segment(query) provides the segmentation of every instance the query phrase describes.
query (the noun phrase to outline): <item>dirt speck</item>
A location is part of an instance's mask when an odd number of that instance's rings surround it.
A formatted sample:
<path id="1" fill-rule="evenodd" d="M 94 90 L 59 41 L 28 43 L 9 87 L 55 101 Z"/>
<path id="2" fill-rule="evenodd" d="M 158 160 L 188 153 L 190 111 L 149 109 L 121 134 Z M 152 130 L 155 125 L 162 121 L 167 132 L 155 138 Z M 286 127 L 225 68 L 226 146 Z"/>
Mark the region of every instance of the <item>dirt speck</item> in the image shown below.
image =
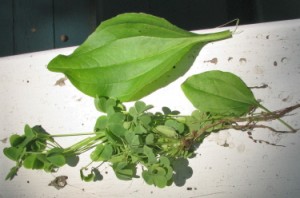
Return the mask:
<path id="1" fill-rule="evenodd" d="M 226 142 L 222 145 L 219 145 L 225 147 L 229 147 L 229 144 L 225 141 Z"/>
<path id="2" fill-rule="evenodd" d="M 60 79 L 56 81 L 55 86 L 65 86 L 65 81 L 68 79 L 65 77 L 61 78 Z"/>
<path id="3" fill-rule="evenodd" d="M 194 188 L 191 187 L 187 187 L 187 190 L 190 191 Z"/>
<path id="4" fill-rule="evenodd" d="M 240 154 L 241 153 L 245 151 L 245 145 L 243 144 L 239 144 L 241 145 L 237 146 L 237 150 Z"/>
<path id="5" fill-rule="evenodd" d="M 230 62 L 233 58 L 234 57 L 228 57 L 227 61 Z"/>
<path id="6" fill-rule="evenodd" d="M 5 144 L 6 143 L 7 143 L 8 138 L 4 138 L 0 140 L 1 142 Z"/>
<path id="7" fill-rule="evenodd" d="M 38 30 L 37 29 L 36 27 L 32 27 L 31 30 L 32 33 L 34 33 Z"/>
<path id="8" fill-rule="evenodd" d="M 241 64 L 244 63 L 248 62 L 247 61 L 247 59 L 245 58 L 240 58 L 239 61 Z"/>
<path id="9" fill-rule="evenodd" d="M 264 69 L 260 66 L 255 66 L 254 73 L 255 71 L 255 73 L 260 75 L 264 73 Z"/>
<path id="10" fill-rule="evenodd" d="M 262 85 L 258 86 L 249 87 L 247 88 L 254 89 L 263 89 L 268 87 L 268 85 L 264 83 Z"/>
<path id="11" fill-rule="evenodd" d="M 287 63 L 287 58 L 286 57 L 282 57 L 281 60 L 282 63 Z"/>
<path id="12" fill-rule="evenodd" d="M 69 39 L 68 35 L 64 34 L 63 33 L 60 37 L 61 42 L 67 42 Z"/>
<path id="13" fill-rule="evenodd" d="M 59 190 L 63 188 L 67 185 L 67 182 L 68 176 L 62 175 L 63 176 L 59 176 L 57 177 L 47 185 L 51 186 L 55 187 L 58 191 Z"/>
<path id="14" fill-rule="evenodd" d="M 270 35 L 268 35 L 267 34 L 266 39 L 269 39 Z"/>
<path id="15" fill-rule="evenodd" d="M 277 61 L 274 61 L 273 64 L 275 66 L 279 65 L 278 64 Z"/>
<path id="16" fill-rule="evenodd" d="M 213 59 L 205 61 L 203 62 L 206 63 L 211 63 L 216 65 L 218 63 L 218 59 L 217 58 L 213 58 Z"/>
<path id="17" fill-rule="evenodd" d="M 29 182 L 31 181 L 27 180 L 27 184 L 31 183 Z"/>
<path id="18" fill-rule="evenodd" d="M 284 102 L 288 102 L 293 98 L 289 96 L 286 97 L 281 100 Z"/>

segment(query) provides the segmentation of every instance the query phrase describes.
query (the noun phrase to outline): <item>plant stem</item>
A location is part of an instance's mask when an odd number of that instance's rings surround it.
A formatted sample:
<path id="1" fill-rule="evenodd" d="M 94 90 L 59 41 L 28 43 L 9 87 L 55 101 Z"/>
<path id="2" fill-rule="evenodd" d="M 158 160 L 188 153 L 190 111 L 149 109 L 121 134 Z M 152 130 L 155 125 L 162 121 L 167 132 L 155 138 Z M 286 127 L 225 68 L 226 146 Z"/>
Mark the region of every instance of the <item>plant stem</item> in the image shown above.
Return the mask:
<path id="1" fill-rule="evenodd" d="M 103 134 L 97 134 L 93 137 L 90 137 L 86 138 L 79 142 L 65 149 L 65 153 L 70 152 L 75 152 L 81 148 L 91 143 L 92 142 L 98 140 L 96 139 L 100 139 L 103 138 Z"/>
<path id="2" fill-rule="evenodd" d="M 223 31 L 214 33 L 204 34 L 199 34 L 199 36 L 197 36 L 197 40 L 198 42 L 202 42 L 206 43 L 216 41 L 223 40 L 229 38 L 233 37 L 232 36 L 232 32 L 228 30 Z"/>
<path id="3" fill-rule="evenodd" d="M 62 134 L 48 135 L 51 137 L 65 137 L 76 136 L 91 135 L 95 135 L 95 133 L 93 132 L 90 132 L 86 133 L 78 133 L 66 134 Z"/>
<path id="4" fill-rule="evenodd" d="M 292 127 L 280 118 L 278 118 L 276 119 L 289 129 L 293 132 L 294 132 L 298 131 Z M 273 113 L 265 107 L 259 104 L 259 107 L 269 113 Z"/>

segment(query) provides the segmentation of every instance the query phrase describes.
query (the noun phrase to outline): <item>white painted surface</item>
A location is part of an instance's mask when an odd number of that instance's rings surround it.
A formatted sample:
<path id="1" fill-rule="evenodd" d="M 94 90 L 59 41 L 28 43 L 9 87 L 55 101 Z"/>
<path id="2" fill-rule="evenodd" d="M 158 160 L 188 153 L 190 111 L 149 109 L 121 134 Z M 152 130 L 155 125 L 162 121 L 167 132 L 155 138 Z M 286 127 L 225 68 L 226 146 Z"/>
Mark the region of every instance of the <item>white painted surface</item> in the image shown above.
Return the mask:
<path id="1" fill-rule="evenodd" d="M 81 161 L 76 168 L 64 167 L 59 172 L 52 175 L 41 171 L 21 170 L 16 178 L 12 181 L 3 181 L 13 163 L 4 157 L 2 152 L 3 148 L 9 146 L 8 142 L 0 142 L 0 198 L 21 197 L 157 197 L 262 197 L 299 197 L 300 191 L 300 133 L 293 134 L 277 135 L 265 130 L 255 130 L 252 135 L 256 138 L 262 138 L 271 142 L 285 145 L 287 147 L 276 147 L 263 144 L 254 144 L 245 133 L 234 131 L 226 131 L 209 136 L 199 148 L 197 157 L 189 161 L 193 171 L 193 176 L 187 180 L 183 187 L 174 186 L 161 189 L 149 186 L 140 179 L 127 182 L 117 180 L 109 166 L 101 168 L 104 178 L 101 182 L 85 183 L 80 180 L 79 171 L 80 167 L 89 163 L 88 155 L 82 156 Z M 293 20 L 279 22 L 240 26 L 236 35 L 231 39 L 210 44 L 204 47 L 190 71 L 186 75 L 167 87 L 158 91 L 143 99 L 146 103 L 155 105 L 158 111 L 163 105 L 178 110 L 185 114 L 190 113 L 193 109 L 181 91 L 179 85 L 190 75 L 204 71 L 216 69 L 233 72 L 239 76 L 250 86 L 258 86 L 266 83 L 269 88 L 253 90 L 257 98 L 262 100 L 264 105 L 272 110 L 283 108 L 300 102 L 300 20 Z M 77 91 L 67 80 L 65 86 L 54 86 L 55 82 L 65 76 L 61 74 L 49 72 L 46 68 L 47 63 L 58 54 L 67 54 L 72 52 L 74 48 L 47 51 L 8 57 L 0 58 L 0 140 L 7 138 L 14 133 L 23 133 L 24 124 L 34 125 L 39 124 L 52 134 L 92 131 L 96 119 L 99 115 L 93 105 L 93 100 Z M 47 185 L 58 175 L 67 175 L 69 185 L 59 191 Z M 300 111 L 298 110 L 292 115 L 284 119 L 296 128 L 300 128 Z M 59 139 L 60 144 L 68 146 L 81 138 Z M 281 124 L 274 121 L 271 126 L 281 128 Z M 213 58 L 217 58 L 217 64 L 207 62 Z M 226 141 L 230 147 L 220 146 Z M 215 29 L 208 32 L 221 30 Z"/>

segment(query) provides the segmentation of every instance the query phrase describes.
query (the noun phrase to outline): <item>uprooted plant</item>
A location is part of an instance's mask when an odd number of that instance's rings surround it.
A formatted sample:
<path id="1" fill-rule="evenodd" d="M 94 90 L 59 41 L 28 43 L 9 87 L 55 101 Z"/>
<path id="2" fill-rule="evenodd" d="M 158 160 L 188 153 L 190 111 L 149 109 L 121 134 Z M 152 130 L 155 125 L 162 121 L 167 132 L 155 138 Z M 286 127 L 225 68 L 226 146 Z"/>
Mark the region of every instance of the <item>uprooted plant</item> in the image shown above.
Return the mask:
<path id="1" fill-rule="evenodd" d="M 63 72 L 77 88 L 86 94 L 95 98 L 95 106 L 101 113 L 92 132 L 88 133 L 51 135 L 40 126 L 31 127 L 26 124 L 23 135 L 14 134 L 10 138 L 10 147 L 4 149 L 4 154 L 16 163 L 5 179 L 13 179 L 19 168 L 40 169 L 49 172 L 55 172 L 61 167 L 67 164 L 74 167 L 73 161 L 78 162 L 80 154 L 93 149 L 90 155 L 91 162 L 79 170 L 81 177 L 84 181 L 95 181 L 101 174 L 98 169 L 103 162 L 109 163 L 119 179 L 130 180 L 137 177 L 137 165 L 143 166 L 141 176 L 148 184 L 163 188 L 172 184 L 176 170 L 175 165 L 181 158 L 193 158 L 197 149 L 202 142 L 209 134 L 223 130 L 232 129 L 243 131 L 250 131 L 256 128 L 265 128 L 277 133 L 297 132 L 296 130 L 281 119 L 290 112 L 300 107 L 300 103 L 284 109 L 271 112 L 256 100 L 252 92 L 240 78 L 231 73 L 218 71 L 211 71 L 191 76 L 182 85 L 182 89 L 186 96 L 196 109 L 189 115 L 182 115 L 177 111 L 164 107 L 161 112 L 151 112 L 152 106 L 138 100 L 175 80 L 189 69 L 202 47 L 209 42 L 225 39 L 231 37 L 232 32 L 228 31 L 203 35 L 199 35 L 179 29 L 163 19 L 148 15 L 131 13 L 121 15 L 102 23 L 92 35 L 70 56 L 64 56 L 60 55 L 52 60 L 48 66 L 49 70 Z M 85 139 L 66 148 L 57 143 L 56 138 L 75 135 L 89 135 Z M 278 120 L 287 127 L 288 131 L 281 131 L 260 123 L 261 121 Z M 128 109 L 123 104 L 127 101 L 136 101 L 134 105 Z"/>

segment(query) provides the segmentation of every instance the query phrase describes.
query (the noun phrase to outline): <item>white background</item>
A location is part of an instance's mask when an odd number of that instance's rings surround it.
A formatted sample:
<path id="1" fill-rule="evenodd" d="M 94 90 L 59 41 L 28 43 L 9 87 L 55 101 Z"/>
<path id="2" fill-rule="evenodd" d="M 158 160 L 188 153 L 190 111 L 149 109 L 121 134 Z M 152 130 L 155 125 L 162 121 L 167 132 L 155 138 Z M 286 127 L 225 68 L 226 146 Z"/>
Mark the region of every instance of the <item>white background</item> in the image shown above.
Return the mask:
<path id="1" fill-rule="evenodd" d="M 10 182 L 3 179 L 14 164 L 3 155 L 2 150 L 10 144 L 4 140 L 14 133 L 23 133 L 24 124 L 35 125 L 41 125 L 49 132 L 55 134 L 92 131 L 95 122 L 99 114 L 94 108 L 93 99 L 80 93 L 66 80 L 66 86 L 55 86 L 56 81 L 65 76 L 61 74 L 49 72 L 46 67 L 48 62 L 59 54 L 70 54 L 75 48 L 61 49 L 0 58 L 0 141 L 0 198 L 21 197 L 156 197 L 265 197 L 298 197 L 300 193 L 300 133 L 279 135 L 272 133 L 266 129 L 253 131 L 254 138 L 262 139 L 287 146 L 279 147 L 255 143 L 244 132 L 228 130 L 209 136 L 199 148 L 197 157 L 189 160 L 189 165 L 193 170 L 193 176 L 187 180 L 183 186 L 173 186 L 161 189 L 146 185 L 141 178 L 130 181 L 119 181 L 107 164 L 99 168 L 105 179 L 99 182 L 85 183 L 80 179 L 79 168 L 89 163 L 88 155 L 84 155 L 76 168 L 62 167 L 58 173 L 48 174 L 42 171 L 20 170 L 17 177 Z M 180 90 L 180 85 L 189 75 L 209 70 L 220 70 L 233 72 L 244 80 L 248 86 L 259 86 L 267 83 L 267 89 L 253 89 L 256 98 L 262 100 L 262 104 L 271 110 L 281 109 L 300 102 L 300 20 L 285 21 L 243 26 L 239 26 L 237 33 L 230 39 L 209 44 L 203 48 L 191 69 L 184 76 L 165 88 L 159 90 L 143 99 L 146 103 L 155 105 L 155 111 L 165 106 L 181 111 L 184 114 L 190 114 L 193 108 Z M 69 176 L 68 185 L 59 191 L 47 185 L 58 175 L 65 175 Z M 295 128 L 300 128 L 300 110 L 295 110 L 292 115 L 283 119 Z M 60 143 L 67 146 L 82 138 L 59 138 Z M 285 129 L 279 122 L 275 121 L 267 124 L 279 129 Z M 218 31 L 222 29 L 212 29 L 205 31 L 196 31 L 200 33 Z M 217 64 L 210 62 L 213 58 L 217 58 Z M 224 142 L 230 146 L 224 148 Z"/>

